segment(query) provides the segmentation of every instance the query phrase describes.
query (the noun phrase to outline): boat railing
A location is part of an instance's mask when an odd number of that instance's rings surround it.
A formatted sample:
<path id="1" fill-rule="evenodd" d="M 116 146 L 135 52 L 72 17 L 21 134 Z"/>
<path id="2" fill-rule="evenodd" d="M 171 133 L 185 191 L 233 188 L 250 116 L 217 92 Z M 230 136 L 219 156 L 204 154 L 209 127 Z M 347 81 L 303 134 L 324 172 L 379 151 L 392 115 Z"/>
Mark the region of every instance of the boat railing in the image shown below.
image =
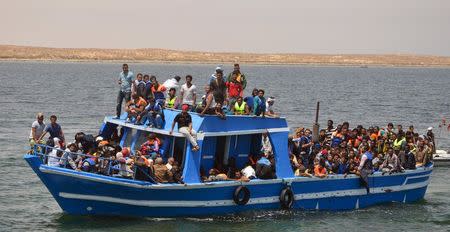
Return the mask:
<path id="1" fill-rule="evenodd" d="M 125 169 L 118 168 L 111 164 L 114 159 L 112 158 L 100 157 L 88 154 L 74 152 L 70 152 L 62 149 L 43 144 L 35 144 L 33 150 L 33 155 L 38 156 L 41 160 L 43 164 L 48 165 L 48 158 L 53 158 L 58 160 L 61 168 L 68 168 L 66 163 L 61 164 L 61 161 L 66 162 L 69 158 L 63 158 L 64 154 L 75 156 L 75 157 L 80 156 L 84 158 L 93 158 L 97 159 L 100 164 L 100 161 L 108 161 L 108 166 L 104 175 L 110 176 L 113 171 L 125 172 L 131 175 L 133 180 L 135 178 L 135 174 L 138 169 L 149 179 L 151 183 L 157 183 L 154 178 L 137 165 L 133 165 L 134 169 L 133 171 L 129 171 Z M 62 153 L 61 157 L 49 154 L 54 150 Z M 70 156 L 65 156 L 68 157 Z"/>

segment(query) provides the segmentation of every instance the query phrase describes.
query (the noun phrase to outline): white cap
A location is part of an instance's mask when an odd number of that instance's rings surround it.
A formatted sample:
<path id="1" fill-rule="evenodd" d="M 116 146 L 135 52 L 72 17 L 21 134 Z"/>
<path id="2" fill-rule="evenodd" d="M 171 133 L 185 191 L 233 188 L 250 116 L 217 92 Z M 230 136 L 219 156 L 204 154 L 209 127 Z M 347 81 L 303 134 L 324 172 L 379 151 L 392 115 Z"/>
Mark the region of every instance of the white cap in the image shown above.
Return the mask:
<path id="1" fill-rule="evenodd" d="M 275 100 L 275 98 L 274 97 L 270 97 L 266 100 L 269 102 L 274 102 Z"/>
<path id="2" fill-rule="evenodd" d="M 428 131 L 431 131 L 433 128 L 434 127 L 428 127 Z"/>
<path id="3" fill-rule="evenodd" d="M 218 70 L 224 71 L 223 70 L 221 66 L 217 66 L 215 70 L 217 71 Z"/>
<path id="4" fill-rule="evenodd" d="M 95 141 L 98 142 L 103 140 L 103 137 L 99 136 L 98 136 Z"/>

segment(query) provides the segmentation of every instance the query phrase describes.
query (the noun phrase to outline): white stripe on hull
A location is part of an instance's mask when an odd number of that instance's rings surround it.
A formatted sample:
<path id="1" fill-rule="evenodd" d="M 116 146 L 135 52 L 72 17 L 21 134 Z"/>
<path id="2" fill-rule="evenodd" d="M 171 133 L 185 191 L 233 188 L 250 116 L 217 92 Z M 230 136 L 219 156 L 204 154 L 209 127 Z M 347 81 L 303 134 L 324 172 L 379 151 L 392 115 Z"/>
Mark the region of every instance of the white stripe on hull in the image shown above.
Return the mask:
<path id="1" fill-rule="evenodd" d="M 138 206 L 153 207 L 214 207 L 229 206 L 236 205 L 232 199 L 228 200 L 195 201 L 184 201 L 166 200 L 162 201 L 158 200 L 135 200 L 118 198 L 105 196 L 78 194 L 60 192 L 59 196 L 66 199 L 85 200 L 105 202 Z M 353 190 L 331 191 L 314 193 L 298 194 L 295 195 L 295 200 L 306 200 L 326 198 L 336 197 L 357 196 L 366 196 L 366 189 L 351 189 Z M 416 189 L 428 186 L 429 181 L 412 184 L 386 187 L 371 188 L 370 190 L 371 194 L 380 193 L 396 192 Z M 253 198 L 248 201 L 247 205 L 276 203 L 279 202 L 279 196 L 272 196 L 270 197 Z"/>

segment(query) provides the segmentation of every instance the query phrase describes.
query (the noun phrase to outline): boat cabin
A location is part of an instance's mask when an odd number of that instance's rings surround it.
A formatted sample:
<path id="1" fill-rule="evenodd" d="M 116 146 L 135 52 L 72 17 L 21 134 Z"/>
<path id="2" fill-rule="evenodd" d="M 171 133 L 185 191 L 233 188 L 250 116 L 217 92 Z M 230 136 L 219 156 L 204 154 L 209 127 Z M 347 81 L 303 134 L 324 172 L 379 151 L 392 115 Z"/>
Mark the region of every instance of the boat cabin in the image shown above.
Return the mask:
<path id="1" fill-rule="evenodd" d="M 183 171 L 183 179 L 185 183 L 201 183 L 201 173 L 205 174 L 216 165 L 227 165 L 228 159 L 232 157 L 235 160 L 237 169 L 243 169 L 248 161 L 249 154 L 259 154 L 261 147 L 261 137 L 263 133 L 267 133 L 271 143 L 274 156 L 276 173 L 278 178 L 294 177 L 290 164 L 288 152 L 288 136 L 289 130 L 285 118 L 264 118 L 252 116 L 230 115 L 223 119 L 213 115 L 206 115 L 202 117 L 196 113 L 189 112 L 192 118 L 192 127 L 197 133 L 197 140 L 200 150 L 193 152 L 190 143 L 184 135 L 178 132 L 176 125 L 172 134 L 170 134 L 171 125 L 176 115 L 181 112 L 180 110 L 164 109 L 164 123 L 161 129 L 153 128 L 142 125 L 137 125 L 125 122 L 126 114 L 123 114 L 120 119 L 113 119 L 113 117 L 105 117 L 104 121 L 99 134 L 104 138 L 111 138 L 116 130 L 120 129 L 121 133 L 120 144 L 123 147 L 130 147 L 132 154 L 136 150 L 140 149 L 141 144 L 145 142 L 148 134 L 152 132 L 155 133 L 161 142 L 160 153 L 165 160 L 172 156 L 178 162 Z"/>

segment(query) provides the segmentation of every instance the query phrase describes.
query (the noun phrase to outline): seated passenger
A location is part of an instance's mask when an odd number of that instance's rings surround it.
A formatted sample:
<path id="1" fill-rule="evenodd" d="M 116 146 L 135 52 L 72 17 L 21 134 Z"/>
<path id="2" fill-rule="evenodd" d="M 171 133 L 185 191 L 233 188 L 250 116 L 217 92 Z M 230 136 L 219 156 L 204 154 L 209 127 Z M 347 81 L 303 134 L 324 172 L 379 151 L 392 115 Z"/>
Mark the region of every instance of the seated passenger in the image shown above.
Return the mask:
<path id="1" fill-rule="evenodd" d="M 407 145 L 407 149 L 405 151 L 405 159 L 402 165 L 404 169 L 416 169 L 416 162 L 415 157 L 412 151 L 415 148 L 412 146 Z"/>
<path id="2" fill-rule="evenodd" d="M 159 84 L 159 83 L 156 78 L 157 77 L 152 75 L 150 78 L 150 80 L 152 84 L 151 90 L 154 97 L 155 101 L 161 100 L 164 101 L 165 99 L 164 92 L 166 91 L 166 87 L 163 85 Z"/>
<path id="3" fill-rule="evenodd" d="M 316 166 L 315 164 L 314 171 L 314 176 L 321 178 L 323 178 L 327 177 L 327 171 L 325 167 L 325 162 L 324 160 L 320 160 L 318 164 Z"/>
<path id="4" fill-rule="evenodd" d="M 208 177 L 205 181 L 206 182 L 220 181 L 224 181 L 228 180 L 228 178 L 226 174 L 222 173 L 220 173 L 217 169 L 213 168 L 209 170 Z"/>
<path id="5" fill-rule="evenodd" d="M 200 116 L 202 116 L 205 114 L 214 114 L 215 112 L 216 103 L 214 94 L 213 93 L 211 90 L 210 86 L 205 86 L 206 95 L 205 98 L 205 105 L 203 108 L 199 108 L 198 111 L 199 113 L 200 111 Z"/>
<path id="6" fill-rule="evenodd" d="M 391 146 L 390 148 L 389 146 L 387 154 L 384 160 L 383 165 L 382 163 L 379 169 L 384 173 L 388 172 L 389 173 L 397 172 L 400 171 L 400 162 L 397 156 L 394 152 L 394 150 Z"/>
<path id="7" fill-rule="evenodd" d="M 147 141 L 142 144 L 140 150 L 141 154 L 147 158 L 150 158 L 154 160 L 159 153 L 159 147 L 161 143 L 161 141 L 157 138 L 155 133 L 149 133 L 147 136 Z"/>
<path id="8" fill-rule="evenodd" d="M 83 160 L 83 161 L 79 163 L 81 164 L 78 168 L 86 172 L 96 173 L 97 171 L 97 158 L 95 157 L 95 153 L 96 153 L 94 148 L 92 148 L 86 155 Z"/>
<path id="9" fill-rule="evenodd" d="M 232 111 L 234 114 L 235 115 L 248 115 L 249 113 L 249 108 L 246 102 L 244 102 L 242 97 L 238 97 L 236 102 L 235 102 L 233 107 L 231 107 Z"/>
<path id="10" fill-rule="evenodd" d="M 173 162 L 175 163 L 173 164 L 171 169 L 170 170 L 172 174 L 173 180 L 174 183 L 178 183 L 182 184 L 184 183 L 182 179 L 182 172 L 180 168 L 179 167 L 177 162 Z"/>
<path id="11" fill-rule="evenodd" d="M 150 127 L 154 127 L 160 129 L 163 127 L 163 122 L 164 124 L 163 118 L 163 114 L 162 107 L 160 103 L 161 102 L 155 102 L 154 98 L 149 99 L 149 103 L 145 108 L 143 112 L 138 116 L 137 117 L 135 125 L 142 125 L 148 118 L 148 124 L 146 124 Z"/>
<path id="12" fill-rule="evenodd" d="M 143 156 L 141 155 L 137 155 L 136 161 L 134 164 L 134 179 L 144 181 L 150 181 L 155 180 L 155 175 L 153 167 L 153 164 Z"/>
<path id="13" fill-rule="evenodd" d="M 165 102 L 165 107 L 171 109 L 177 109 L 178 105 L 177 102 L 176 89 L 174 88 L 170 88 L 168 94 L 168 96 Z"/>
<path id="14" fill-rule="evenodd" d="M 133 174 L 133 172 L 130 167 L 132 164 L 133 166 L 133 159 L 127 159 L 126 156 L 124 156 L 122 152 L 118 152 L 116 155 L 116 160 L 118 164 L 119 172 L 118 170 L 118 175 L 124 178 L 131 178 Z"/>
<path id="15" fill-rule="evenodd" d="M 75 170 L 79 170 L 77 167 L 77 163 L 81 161 L 82 159 L 82 157 L 76 154 L 78 151 L 78 146 L 74 143 L 69 143 L 66 148 L 64 153 L 62 157 L 61 156 L 60 164 L 62 167 L 69 168 Z"/>
<path id="16" fill-rule="evenodd" d="M 252 166 L 252 165 L 248 164 L 245 168 L 241 170 L 242 175 L 246 178 L 250 180 L 256 178 L 256 173 Z"/>
<path id="17" fill-rule="evenodd" d="M 188 112 L 189 106 L 183 104 L 182 108 L 182 112 L 177 115 L 174 119 L 171 127 L 170 134 L 172 134 L 176 123 L 177 125 L 178 123 L 178 131 L 184 135 L 190 142 L 192 146 L 192 150 L 197 152 L 200 148 L 197 143 L 196 132 L 192 128 L 192 119 L 189 113 Z"/>
<path id="18" fill-rule="evenodd" d="M 143 98 L 136 94 L 132 94 L 132 99 L 127 103 L 126 108 L 126 112 L 128 113 L 127 117 L 126 122 L 130 122 L 131 120 L 131 118 L 135 118 L 143 112 L 147 104 L 147 103 Z"/>
<path id="19" fill-rule="evenodd" d="M 256 166 L 256 176 L 261 179 L 272 179 L 276 178 L 275 169 L 274 165 L 273 165 L 269 159 L 269 155 L 265 154 L 257 161 Z"/>
<path id="20" fill-rule="evenodd" d="M 217 103 L 215 109 L 215 115 L 216 115 L 221 119 L 226 119 L 226 117 L 222 107 L 222 104 L 221 103 Z"/>
<path id="21" fill-rule="evenodd" d="M 269 97 L 267 100 L 266 104 L 266 108 L 265 115 L 269 117 L 279 117 L 279 115 L 275 113 L 274 109 L 273 108 L 275 107 L 273 107 L 275 99 L 273 97 Z"/>
<path id="22" fill-rule="evenodd" d="M 155 174 L 155 180 L 160 183 L 164 183 L 173 182 L 172 176 L 172 172 L 170 172 L 168 168 L 163 164 L 163 160 L 161 157 L 157 157 L 159 158 L 156 158 L 153 166 Z"/>
<path id="23" fill-rule="evenodd" d="M 57 148 L 55 149 L 51 149 L 53 150 L 49 153 L 47 163 L 48 166 L 56 167 L 60 167 L 60 162 L 61 152 L 62 151 L 56 150 L 61 148 L 60 143 L 60 141 L 58 137 L 54 137 L 53 139 L 54 143 L 54 148 Z"/>
<path id="24" fill-rule="evenodd" d="M 258 95 L 254 97 L 253 114 L 253 115 L 265 117 L 266 105 L 264 95 L 264 91 L 265 90 L 261 89 L 259 90 L 258 91 Z"/>
<path id="25" fill-rule="evenodd" d="M 175 159 L 173 157 L 169 157 L 171 158 L 168 158 L 166 166 L 168 169 L 170 171 L 175 163 Z"/>

